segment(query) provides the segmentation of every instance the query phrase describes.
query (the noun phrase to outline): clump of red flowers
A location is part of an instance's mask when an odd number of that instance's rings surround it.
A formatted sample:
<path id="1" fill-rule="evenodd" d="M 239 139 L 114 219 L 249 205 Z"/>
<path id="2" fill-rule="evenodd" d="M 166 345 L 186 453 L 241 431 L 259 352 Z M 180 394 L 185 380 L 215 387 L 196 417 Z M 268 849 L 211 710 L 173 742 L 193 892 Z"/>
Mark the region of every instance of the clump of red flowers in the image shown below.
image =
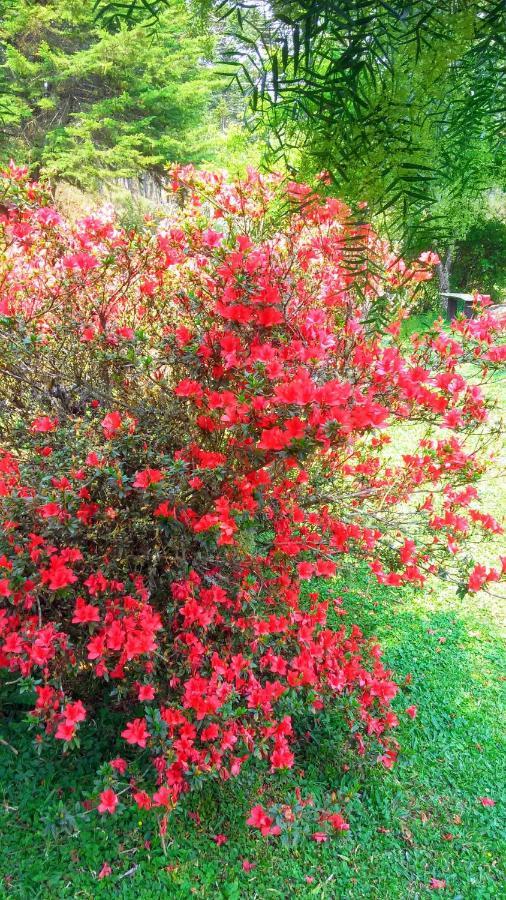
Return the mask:
<path id="1" fill-rule="evenodd" d="M 334 808 L 335 795 L 331 796 L 329 808 L 323 809 L 317 807 L 314 798 L 310 795 L 303 798 L 300 788 L 296 788 L 294 804 L 273 804 L 266 808 L 262 804 L 257 804 L 252 807 L 246 824 L 264 837 L 272 837 L 276 838 L 282 835 L 285 844 L 296 844 L 302 835 L 318 843 L 327 842 L 333 835 L 350 830 L 350 826 L 341 812 L 336 812 Z"/>
<path id="2" fill-rule="evenodd" d="M 344 204 L 254 172 L 232 184 L 224 176 L 174 168 L 172 186 L 182 205 L 172 220 L 125 232 L 109 214 L 95 214 L 71 226 L 50 205 L 44 190 L 14 166 L 0 177 L 0 345 L 2 380 L 0 387 L 0 667 L 34 687 L 33 719 L 47 736 L 72 747 L 100 701 L 120 715 L 124 755 L 110 763 L 96 804 L 100 813 L 113 815 L 119 802 L 158 809 L 165 834 L 167 814 L 196 780 L 211 774 L 227 781 L 255 755 L 272 771 L 294 766 L 294 707 L 343 712 L 355 748 L 390 767 L 396 758 L 394 698 L 398 690 L 377 646 L 354 624 L 342 624 L 341 598 L 307 591 L 307 579 L 332 579 L 344 559 L 366 560 L 377 580 L 388 585 L 420 584 L 442 569 L 465 588 L 477 589 L 500 578 L 505 568 L 469 564 L 462 551 L 468 538 L 480 531 L 499 531 L 500 525 L 479 506 L 476 482 L 485 462 L 465 438 L 486 430 L 487 406 L 477 380 L 505 360 L 500 321 L 477 294 L 476 316 L 403 343 L 400 327 L 418 288 L 432 275 L 433 253 L 406 264 L 366 224 L 354 222 Z M 410 421 L 428 426 L 415 451 L 396 460 L 389 452 L 389 428 Z M 269 812 L 256 805 L 247 821 L 266 836 L 278 828 Z M 337 810 L 317 823 L 314 839 L 349 827 Z M 476 378 L 463 377 L 462 364 L 473 365 Z"/>

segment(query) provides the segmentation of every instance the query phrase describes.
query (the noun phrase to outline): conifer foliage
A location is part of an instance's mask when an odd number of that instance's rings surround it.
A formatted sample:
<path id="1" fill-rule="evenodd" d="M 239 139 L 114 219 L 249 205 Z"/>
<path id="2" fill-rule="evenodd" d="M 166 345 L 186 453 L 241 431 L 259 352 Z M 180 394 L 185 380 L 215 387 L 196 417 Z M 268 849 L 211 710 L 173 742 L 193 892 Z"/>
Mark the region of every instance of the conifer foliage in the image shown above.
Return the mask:
<path id="1" fill-rule="evenodd" d="M 11 154 L 30 163 L 36 169 L 43 168 L 52 178 L 62 178 L 86 188 L 95 188 L 103 179 L 134 176 L 146 171 L 161 175 L 168 161 L 196 162 L 211 158 L 219 140 L 219 116 L 211 111 L 220 101 L 220 83 L 212 67 L 213 38 L 204 36 L 194 27 L 184 4 L 178 0 L 158 20 L 156 36 L 141 23 L 136 27 L 121 26 L 110 32 L 96 19 L 92 3 L 69 0 L 53 0 L 42 4 L 29 0 L 22 0 L 7 7 L 1 19 L 3 94 L 1 152 L 6 163 Z"/>

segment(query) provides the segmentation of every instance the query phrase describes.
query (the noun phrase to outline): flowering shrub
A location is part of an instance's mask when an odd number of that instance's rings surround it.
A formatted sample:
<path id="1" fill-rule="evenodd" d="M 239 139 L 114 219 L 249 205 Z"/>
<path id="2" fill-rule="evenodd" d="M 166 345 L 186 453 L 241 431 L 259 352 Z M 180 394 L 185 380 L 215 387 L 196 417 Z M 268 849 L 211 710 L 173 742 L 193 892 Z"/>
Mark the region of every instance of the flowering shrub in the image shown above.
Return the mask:
<path id="1" fill-rule="evenodd" d="M 444 566 L 446 575 L 473 591 L 501 577 L 503 571 L 471 563 L 462 551 L 467 537 L 501 526 L 478 507 L 476 481 L 485 463 L 465 438 L 486 431 L 487 409 L 477 379 L 505 360 L 500 321 L 476 297 L 477 316 L 404 343 L 399 330 L 417 286 L 431 277 L 432 253 L 407 266 L 367 226 L 350 223 L 348 209 L 336 199 L 319 200 L 308 188 L 251 172 L 243 182 L 229 183 L 223 176 L 175 168 L 172 186 L 183 202 L 177 220 L 125 233 L 106 212 L 70 227 L 22 170 L 13 166 L 1 176 L 0 332 L 2 448 L 0 458 L 0 666 L 33 688 L 39 742 L 55 739 L 72 748 L 99 703 L 122 713 L 124 754 L 107 764 L 96 804 L 101 815 L 114 814 L 121 800 L 160 810 L 162 840 L 168 812 L 200 777 L 235 777 L 252 756 L 264 759 L 272 772 L 294 764 L 294 712 L 340 708 L 359 755 L 368 752 L 389 768 L 397 754 L 391 703 L 397 689 L 376 645 L 355 625 L 342 625 L 340 598 L 324 599 L 304 584 L 314 576 L 331 580 L 346 555 L 367 560 L 377 580 L 388 585 L 421 584 Z M 407 421 L 427 426 L 416 450 L 395 462 L 389 453 L 389 429 Z M 274 819 L 259 805 L 250 813 L 250 826 L 273 834 Z M 475 366 L 471 382 L 460 371 L 464 361 Z M 337 830 L 348 827 L 333 813 Z"/>

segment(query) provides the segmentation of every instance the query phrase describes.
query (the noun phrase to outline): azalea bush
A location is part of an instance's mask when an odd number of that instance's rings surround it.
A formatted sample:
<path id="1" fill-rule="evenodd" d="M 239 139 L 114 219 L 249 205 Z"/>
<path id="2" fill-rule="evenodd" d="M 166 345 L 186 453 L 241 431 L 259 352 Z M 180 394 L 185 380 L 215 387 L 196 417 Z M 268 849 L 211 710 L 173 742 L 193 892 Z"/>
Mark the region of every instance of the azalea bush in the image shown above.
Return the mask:
<path id="1" fill-rule="evenodd" d="M 91 806 L 106 815 L 129 803 L 157 811 L 163 841 L 169 811 L 202 779 L 236 777 L 252 757 L 272 772 L 295 765 L 297 721 L 329 713 L 339 715 L 357 752 L 390 768 L 398 752 L 392 703 L 398 689 L 377 644 L 346 618 L 340 597 L 332 595 L 332 579 L 345 559 L 366 560 L 380 584 L 421 586 L 430 575 L 443 574 L 465 592 L 501 579 L 504 567 L 486 567 L 470 557 L 466 542 L 501 526 L 479 506 L 477 481 L 486 464 L 487 406 L 478 382 L 505 361 L 501 319 L 489 311 L 487 298 L 476 295 L 476 316 L 402 342 L 401 324 L 438 260 L 428 252 L 408 265 L 365 224 L 354 222 L 342 202 L 318 197 L 307 187 L 254 172 L 232 184 L 222 175 L 175 168 L 171 174 L 179 211 L 170 221 L 122 231 L 109 210 L 70 226 L 53 207 L 44 189 L 13 164 L 1 177 L 0 416 L 0 667 L 35 698 L 31 718 L 39 745 L 55 740 L 70 752 L 100 709 L 113 710 L 124 752 L 104 764 Z M 420 433 L 418 449 L 395 460 L 390 450 L 391 431 L 410 422 Z M 247 821 L 264 835 L 280 833 L 275 814 L 256 804 Z M 337 811 L 322 811 L 318 820 L 342 831 L 348 826 Z M 323 600 L 314 586 L 313 577 L 330 580 Z"/>

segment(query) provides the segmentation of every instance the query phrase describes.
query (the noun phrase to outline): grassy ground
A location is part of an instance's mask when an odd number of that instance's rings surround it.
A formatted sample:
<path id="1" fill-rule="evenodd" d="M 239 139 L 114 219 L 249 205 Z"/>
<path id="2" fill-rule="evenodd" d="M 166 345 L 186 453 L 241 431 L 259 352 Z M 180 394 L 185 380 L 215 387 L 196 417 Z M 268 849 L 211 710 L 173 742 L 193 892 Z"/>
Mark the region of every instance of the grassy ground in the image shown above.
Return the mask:
<path id="1" fill-rule="evenodd" d="M 259 771 L 250 770 L 241 781 L 218 786 L 211 784 L 191 798 L 191 808 L 202 817 L 199 826 L 181 809 L 170 820 L 165 857 L 147 819 L 131 811 L 118 819 L 83 814 L 82 801 L 91 790 L 100 759 L 112 757 L 106 731 L 84 740 L 81 755 L 62 760 L 55 750 L 54 757 L 37 758 L 20 716 L 8 710 L 0 723 L 0 737 L 19 750 L 18 755 L 0 742 L 0 897 L 12 898 L 174 898 L 258 898 L 281 897 L 398 900 L 431 896 L 430 879 L 444 880 L 443 896 L 476 900 L 506 896 L 503 862 L 506 857 L 506 787 L 505 690 L 504 599 L 481 594 L 460 600 L 439 585 L 406 595 L 373 583 L 363 567 L 343 573 L 339 586 L 351 619 L 381 640 L 387 661 L 401 684 L 409 673 L 413 679 L 395 702 L 399 713 L 414 703 L 419 713 L 414 721 L 403 715 L 398 734 L 403 750 L 393 771 L 359 764 L 355 755 L 350 770 L 339 724 L 315 732 L 298 750 L 297 769 L 304 769 L 304 794 L 310 794 L 324 807 L 334 792 L 351 828 L 321 846 L 307 839 L 287 849 L 279 840 L 258 838 L 243 823 L 254 802 L 293 801 L 297 773 L 288 773 L 273 786 Z M 505 510 L 504 449 L 499 448 L 497 464 L 484 485 L 486 508 L 497 516 Z M 112 876 L 99 882 L 96 876 L 105 860 L 112 866 Z M 229 841 L 219 848 L 211 838 L 222 832 Z M 496 806 L 484 807 L 478 798 L 493 797 Z M 244 858 L 255 864 L 248 873 L 241 868 Z M 497 382 L 490 390 L 499 398 L 502 387 Z"/>

